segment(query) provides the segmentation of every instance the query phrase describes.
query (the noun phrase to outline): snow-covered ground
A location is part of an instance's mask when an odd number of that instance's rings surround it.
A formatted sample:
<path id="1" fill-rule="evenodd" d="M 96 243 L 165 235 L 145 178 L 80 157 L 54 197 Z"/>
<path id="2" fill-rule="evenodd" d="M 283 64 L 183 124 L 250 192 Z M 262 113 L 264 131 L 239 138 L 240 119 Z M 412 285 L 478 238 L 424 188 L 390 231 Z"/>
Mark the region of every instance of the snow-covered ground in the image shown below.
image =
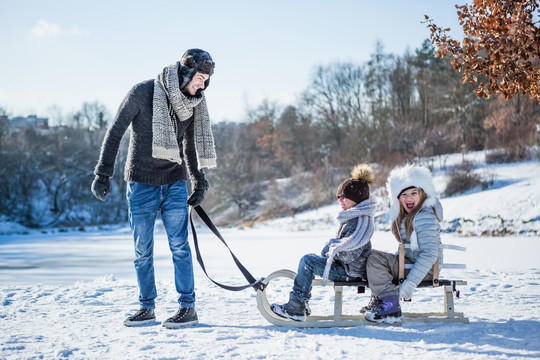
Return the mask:
<path id="1" fill-rule="evenodd" d="M 494 184 L 488 190 L 442 200 L 447 224 L 459 223 L 465 234 L 478 234 L 497 226 L 489 219 L 502 219 L 523 234 L 503 237 L 463 237 L 455 232 L 442 233 L 443 242 L 467 247 L 466 253 L 446 251 L 445 262 L 467 263 L 467 269 L 445 270 L 441 276 L 466 280 L 455 306 L 469 318 L 470 324 L 407 322 L 399 326 L 364 326 L 352 328 L 304 329 L 277 327 L 267 322 L 257 310 L 255 291 L 230 292 L 213 285 L 195 263 L 197 302 L 200 326 L 174 330 L 165 329 L 158 323 L 138 328 L 127 328 L 122 325 L 123 319 L 138 309 L 137 290 L 132 261 L 133 249 L 129 227 L 120 227 L 82 232 L 32 232 L 21 234 L 21 229 L 7 224 L 0 226 L 0 359 L 230 359 L 381 359 L 406 358 L 523 359 L 540 358 L 540 240 L 536 235 L 540 214 L 540 164 L 535 161 L 504 165 L 479 165 L 478 171 L 494 174 Z M 223 235 L 237 256 L 255 277 L 263 277 L 278 269 L 296 269 L 300 256 L 310 252 L 319 252 L 326 240 L 335 234 L 336 226 L 333 218 L 339 209 L 336 204 L 290 218 L 274 220 L 250 229 L 221 229 Z M 172 265 L 164 231 L 160 227 L 156 231 L 155 261 L 158 283 L 157 316 L 161 321 L 175 312 L 177 307 L 172 275 Z M 234 285 L 245 283 L 226 249 L 211 233 L 201 228 L 197 233 L 208 272 L 215 280 Z M 441 311 L 443 291 L 436 289 L 421 289 L 416 291 L 413 301 L 402 305 L 407 312 Z M 329 288 L 315 288 L 310 304 L 315 314 L 331 313 L 333 291 Z M 346 289 L 344 305 L 345 312 L 353 314 L 368 301 L 369 293 L 359 295 L 352 289 Z M 372 240 L 374 248 L 395 252 L 396 244 L 389 232 L 378 229 Z M 275 301 L 285 301 L 289 287 L 286 283 L 271 295 Z M 438 189 L 442 192 L 445 174 L 435 170 Z"/>

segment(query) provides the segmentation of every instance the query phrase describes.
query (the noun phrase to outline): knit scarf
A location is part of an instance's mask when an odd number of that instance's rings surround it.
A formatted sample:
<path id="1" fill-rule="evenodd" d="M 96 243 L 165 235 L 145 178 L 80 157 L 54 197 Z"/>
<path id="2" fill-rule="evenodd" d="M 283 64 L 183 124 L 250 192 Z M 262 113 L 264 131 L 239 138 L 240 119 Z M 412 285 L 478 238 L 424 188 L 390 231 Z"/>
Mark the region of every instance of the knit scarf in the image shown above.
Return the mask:
<path id="1" fill-rule="evenodd" d="M 331 266 L 338 252 L 355 250 L 365 245 L 369 242 L 374 231 L 374 226 L 373 215 L 375 211 L 375 207 L 376 203 L 374 199 L 370 198 L 349 209 L 338 213 L 337 219 L 341 225 L 352 219 L 357 217 L 358 221 L 356 229 L 350 236 L 340 239 L 340 241 L 331 245 L 328 252 L 328 257 L 323 275 L 322 284 L 324 287 L 327 282 Z M 339 237 L 339 230 L 336 236 Z"/>
<path id="2" fill-rule="evenodd" d="M 194 130 L 195 144 L 199 169 L 206 167 L 211 168 L 216 167 L 216 158 L 214 141 L 204 93 L 198 98 L 185 96 L 180 89 L 178 74 L 179 61 L 164 68 L 154 81 L 152 132 L 152 157 L 167 160 L 181 164 L 182 160 L 180 156 L 180 144 L 178 144 L 178 134 L 177 121 L 185 121 L 194 116 Z"/>

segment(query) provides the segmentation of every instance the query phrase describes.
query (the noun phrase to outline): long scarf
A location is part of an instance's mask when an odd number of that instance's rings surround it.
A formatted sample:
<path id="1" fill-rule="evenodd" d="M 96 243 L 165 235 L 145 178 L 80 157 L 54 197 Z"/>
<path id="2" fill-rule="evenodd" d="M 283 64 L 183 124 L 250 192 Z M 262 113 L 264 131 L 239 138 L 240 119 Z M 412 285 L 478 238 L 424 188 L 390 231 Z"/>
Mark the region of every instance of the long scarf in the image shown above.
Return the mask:
<path id="1" fill-rule="evenodd" d="M 340 239 L 340 242 L 331 245 L 328 252 L 328 257 L 323 275 L 322 284 L 324 287 L 327 282 L 331 266 L 337 253 L 343 251 L 353 251 L 365 245 L 369 242 L 374 231 L 374 225 L 373 216 L 376 203 L 374 199 L 371 198 L 364 201 L 352 208 L 341 212 L 337 215 L 337 220 L 342 224 L 354 218 L 358 217 L 358 222 L 355 231 L 350 236 Z M 338 237 L 339 233 L 335 236 Z"/>
<path id="2" fill-rule="evenodd" d="M 177 120 L 184 121 L 194 116 L 194 133 L 198 165 L 199 169 L 206 167 L 211 168 L 216 167 L 216 158 L 214 141 L 204 93 L 198 98 L 185 96 L 180 89 L 178 74 L 179 61 L 164 68 L 154 81 L 152 132 L 152 156 L 181 164 L 180 149 L 177 138 Z"/>

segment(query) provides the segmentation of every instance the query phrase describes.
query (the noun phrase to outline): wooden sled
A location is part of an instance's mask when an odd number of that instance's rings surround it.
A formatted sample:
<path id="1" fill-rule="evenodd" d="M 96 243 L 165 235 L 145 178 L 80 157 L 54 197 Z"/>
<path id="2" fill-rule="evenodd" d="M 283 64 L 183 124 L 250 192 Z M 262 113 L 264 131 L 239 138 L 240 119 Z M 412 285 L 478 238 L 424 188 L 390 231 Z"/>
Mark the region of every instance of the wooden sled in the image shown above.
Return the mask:
<path id="1" fill-rule="evenodd" d="M 271 310 L 271 305 L 267 298 L 267 292 L 270 287 L 270 281 L 279 278 L 286 278 L 294 280 L 296 273 L 289 270 L 277 270 L 263 280 L 265 287 L 263 291 L 257 291 L 257 306 L 262 316 L 271 323 L 278 326 L 301 328 L 352 327 L 363 325 L 377 325 L 379 324 L 365 320 L 364 314 L 350 315 L 343 314 L 342 310 L 343 288 L 346 286 L 351 286 L 358 287 L 360 292 L 367 287 L 367 282 L 336 282 L 328 281 L 326 286 L 333 286 L 335 293 L 333 315 L 320 316 L 318 315 L 311 315 L 306 318 L 306 321 L 296 321 L 280 317 Z M 403 313 L 404 321 L 441 322 L 455 322 L 468 323 L 468 319 L 463 314 L 454 311 L 453 293 L 455 290 L 456 285 L 467 285 L 466 281 L 458 280 L 451 280 L 439 279 L 438 283 L 444 290 L 444 310 L 440 313 Z M 322 286 L 322 279 L 314 279 L 313 286 Z M 432 287 L 432 282 L 420 283 L 419 287 Z"/>

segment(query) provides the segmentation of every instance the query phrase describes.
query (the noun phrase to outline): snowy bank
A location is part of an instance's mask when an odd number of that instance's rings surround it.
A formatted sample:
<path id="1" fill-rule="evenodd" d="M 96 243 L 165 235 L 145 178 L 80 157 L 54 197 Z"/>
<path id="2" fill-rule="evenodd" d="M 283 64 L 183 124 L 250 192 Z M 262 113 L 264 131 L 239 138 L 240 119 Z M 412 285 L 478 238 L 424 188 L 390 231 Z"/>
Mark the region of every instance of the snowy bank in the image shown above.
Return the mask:
<path id="1" fill-rule="evenodd" d="M 492 238 L 457 237 L 443 234 L 443 242 L 469 247 L 462 259 L 468 266 L 468 270 L 448 270 L 447 276 L 468 280 L 468 286 L 461 286 L 461 298 L 456 300 L 456 310 L 464 312 L 470 320 L 469 324 L 430 323 L 414 322 L 396 326 L 373 326 L 325 329 L 296 329 L 276 327 L 268 323 L 257 311 L 255 292 L 251 289 L 240 292 L 225 291 L 212 284 L 195 263 L 197 302 L 200 326 L 168 331 L 158 323 L 138 328 L 127 328 L 122 325 L 123 319 L 138 309 L 137 290 L 131 256 L 131 237 L 129 232 L 118 230 L 109 232 L 12 237 L 0 246 L 3 266 L 0 276 L 0 357 L 4 359 L 285 359 L 360 359 L 403 358 L 442 359 L 458 357 L 470 359 L 527 359 L 540 357 L 540 346 L 537 335 L 540 329 L 540 271 L 536 258 L 540 243 L 532 237 Z M 329 235 L 328 231 L 307 231 L 299 232 L 227 229 L 223 234 L 237 255 L 255 276 L 265 276 L 280 268 L 295 269 L 303 253 L 318 251 Z M 164 233 L 158 231 L 156 246 L 156 268 L 158 295 L 156 313 L 160 321 L 175 312 L 177 305 L 172 276 L 172 266 Z M 234 285 L 245 283 L 225 249 L 213 235 L 201 229 L 200 240 L 207 268 L 216 280 Z M 437 289 L 418 289 L 411 303 L 403 304 L 405 311 L 441 311 L 443 293 Z M 310 302 L 314 313 L 331 313 L 332 288 L 318 288 Z M 369 294 L 358 294 L 352 289 L 346 289 L 344 307 L 345 313 L 355 313 L 368 302 Z M 395 242 L 387 232 L 375 232 L 373 247 L 390 251 L 395 250 Z M 289 289 L 286 285 L 272 293 L 276 301 L 285 301 Z"/>

